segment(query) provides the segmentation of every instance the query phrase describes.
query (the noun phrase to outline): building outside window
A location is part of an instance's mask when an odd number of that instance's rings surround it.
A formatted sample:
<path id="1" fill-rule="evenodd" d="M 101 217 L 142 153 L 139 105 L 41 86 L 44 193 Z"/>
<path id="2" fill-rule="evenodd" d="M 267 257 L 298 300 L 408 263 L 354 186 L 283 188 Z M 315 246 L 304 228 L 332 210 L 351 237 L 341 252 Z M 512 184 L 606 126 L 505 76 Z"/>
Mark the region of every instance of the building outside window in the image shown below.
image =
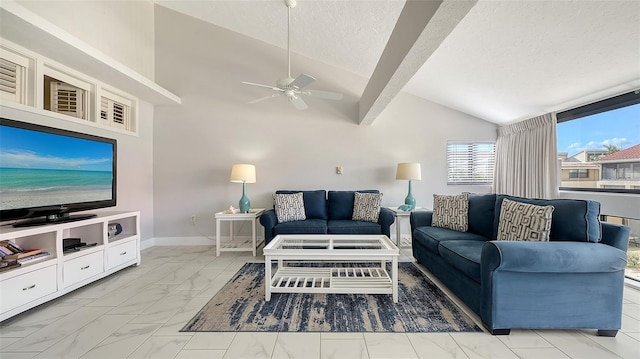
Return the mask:
<path id="1" fill-rule="evenodd" d="M 560 164 L 560 190 L 626 193 L 640 195 L 640 91 L 625 94 L 557 114 L 558 119 L 557 134 L 558 157 Z M 602 220 L 631 227 L 631 233 L 628 250 L 626 277 L 640 282 L 640 218 L 629 218 L 604 216 Z"/>

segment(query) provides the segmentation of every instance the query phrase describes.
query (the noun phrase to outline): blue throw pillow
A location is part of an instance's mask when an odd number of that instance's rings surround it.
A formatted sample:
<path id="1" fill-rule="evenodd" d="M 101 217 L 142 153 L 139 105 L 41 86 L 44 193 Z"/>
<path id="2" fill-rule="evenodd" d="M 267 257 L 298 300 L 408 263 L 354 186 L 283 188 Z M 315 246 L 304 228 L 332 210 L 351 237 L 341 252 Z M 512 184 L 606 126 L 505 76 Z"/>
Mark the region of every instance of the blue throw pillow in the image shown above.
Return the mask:
<path id="1" fill-rule="evenodd" d="M 279 190 L 275 193 L 290 194 L 301 192 L 303 193 L 303 197 L 305 210 L 305 214 L 307 219 L 327 219 L 327 211 L 326 190 L 295 191 L 297 190 Z"/>
<path id="2" fill-rule="evenodd" d="M 596 201 L 568 199 L 533 199 L 504 195 L 497 195 L 495 211 L 496 214 L 494 222 L 494 234 L 493 239 L 497 238 L 499 219 L 502 203 L 505 198 L 515 201 L 532 204 L 540 206 L 546 206 L 550 205 L 555 208 L 553 213 L 551 226 L 550 241 L 564 241 L 599 242 L 601 239 L 601 224 L 599 219 L 600 211 L 600 203 Z"/>

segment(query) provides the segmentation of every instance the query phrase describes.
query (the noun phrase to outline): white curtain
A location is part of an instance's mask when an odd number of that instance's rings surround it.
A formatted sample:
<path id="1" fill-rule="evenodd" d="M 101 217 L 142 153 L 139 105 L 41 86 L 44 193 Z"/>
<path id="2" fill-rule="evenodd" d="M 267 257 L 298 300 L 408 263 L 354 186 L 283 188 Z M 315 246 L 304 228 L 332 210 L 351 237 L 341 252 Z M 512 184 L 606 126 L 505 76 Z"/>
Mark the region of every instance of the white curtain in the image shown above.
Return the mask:
<path id="1" fill-rule="evenodd" d="M 496 158 L 493 187 L 495 193 L 534 198 L 558 198 L 558 170 L 556 130 L 557 121 L 555 113 L 551 113 L 499 128 L 496 146 Z"/>

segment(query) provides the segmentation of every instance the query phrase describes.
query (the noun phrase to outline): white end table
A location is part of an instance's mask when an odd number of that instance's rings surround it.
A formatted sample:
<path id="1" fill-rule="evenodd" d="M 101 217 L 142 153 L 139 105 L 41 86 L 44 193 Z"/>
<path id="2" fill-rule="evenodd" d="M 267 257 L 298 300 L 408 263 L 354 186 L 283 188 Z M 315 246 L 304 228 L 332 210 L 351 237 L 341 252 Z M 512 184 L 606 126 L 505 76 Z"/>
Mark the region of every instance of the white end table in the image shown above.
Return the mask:
<path id="1" fill-rule="evenodd" d="M 406 219 L 408 220 L 412 211 L 404 211 L 398 209 L 398 207 L 387 207 L 392 211 L 396 217 L 396 221 L 395 225 L 396 229 L 396 246 L 400 248 L 401 246 L 401 219 Z M 424 207 L 417 207 L 413 211 L 418 211 L 431 210 Z"/>
<path id="2" fill-rule="evenodd" d="M 220 256 L 220 252 L 231 251 L 252 251 L 255 258 L 256 254 L 257 244 L 256 224 L 260 215 L 264 212 L 265 208 L 251 208 L 248 213 L 244 213 L 240 212 L 236 213 L 229 213 L 219 212 L 215 214 L 216 222 L 216 256 Z M 225 248 L 221 247 L 221 222 L 226 221 L 230 222 L 230 237 L 232 241 L 234 238 L 234 222 L 239 221 L 252 221 L 252 247 L 229 247 Z"/>

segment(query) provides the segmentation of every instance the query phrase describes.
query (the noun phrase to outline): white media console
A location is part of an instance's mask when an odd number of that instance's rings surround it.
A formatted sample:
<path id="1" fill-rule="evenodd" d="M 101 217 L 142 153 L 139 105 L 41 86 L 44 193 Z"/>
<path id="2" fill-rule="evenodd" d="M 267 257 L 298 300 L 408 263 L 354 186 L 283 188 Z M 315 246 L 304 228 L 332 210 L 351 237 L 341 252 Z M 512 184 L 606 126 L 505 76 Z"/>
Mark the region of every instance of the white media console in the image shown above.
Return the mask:
<path id="1" fill-rule="evenodd" d="M 50 253 L 49 256 L 26 263 L 20 267 L 0 272 L 0 322 L 4 320 L 90 283 L 132 265 L 138 265 L 140 261 L 140 212 L 104 212 L 93 218 L 73 222 L 18 228 L 9 226 L 0 228 L 0 240 L 12 240 L 25 249 L 37 248 Z M 63 252 L 63 238 L 79 238 L 86 243 L 97 243 L 93 246 L 67 253 Z M 118 223 L 122 226 L 122 233 L 109 237 L 108 232 L 108 225 Z"/>

